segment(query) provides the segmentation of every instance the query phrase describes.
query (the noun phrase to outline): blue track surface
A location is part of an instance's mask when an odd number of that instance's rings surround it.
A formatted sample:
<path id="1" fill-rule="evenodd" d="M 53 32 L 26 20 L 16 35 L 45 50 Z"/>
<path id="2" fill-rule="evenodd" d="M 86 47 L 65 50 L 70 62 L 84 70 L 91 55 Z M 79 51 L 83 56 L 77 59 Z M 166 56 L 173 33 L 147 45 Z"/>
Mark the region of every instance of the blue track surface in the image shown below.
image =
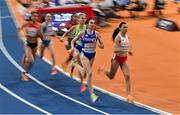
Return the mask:
<path id="1" fill-rule="evenodd" d="M 32 80 L 28 82 L 21 82 L 20 77 L 21 72 L 11 63 L 9 61 L 0 50 L 0 83 L 13 92 L 31 103 L 51 113 L 56 114 L 54 113 L 63 114 L 72 114 L 70 113 L 79 114 L 101 114 L 96 111 L 74 102 L 55 93 L 51 91 L 46 88 L 41 86 Z M 107 113 L 114 114 L 157 114 L 141 107 L 134 106 L 136 105 L 129 104 L 120 100 L 98 91 L 94 92 L 101 98 L 93 105 L 90 100 L 88 91 L 84 92 L 85 93 L 80 93 L 79 89 L 80 85 L 77 81 L 73 80 L 61 73 L 54 77 L 50 75 L 51 66 L 42 60 L 37 58 L 35 62 L 34 66 L 30 74 L 37 79 L 52 88 L 70 97 L 88 105 L 95 108 Z M 16 27 L 14 23 L 10 13 L 4 0 L 0 0 L 1 17 L 2 27 L 2 37 L 4 44 L 6 48 L 9 53 L 18 64 L 20 64 L 20 61 L 23 54 L 23 46 L 18 42 L 16 32 Z M 16 99 L 1 89 L 0 90 L 0 114 L 5 113 L 43 113 L 35 109 Z M 6 19 L 2 17 L 8 16 Z"/>

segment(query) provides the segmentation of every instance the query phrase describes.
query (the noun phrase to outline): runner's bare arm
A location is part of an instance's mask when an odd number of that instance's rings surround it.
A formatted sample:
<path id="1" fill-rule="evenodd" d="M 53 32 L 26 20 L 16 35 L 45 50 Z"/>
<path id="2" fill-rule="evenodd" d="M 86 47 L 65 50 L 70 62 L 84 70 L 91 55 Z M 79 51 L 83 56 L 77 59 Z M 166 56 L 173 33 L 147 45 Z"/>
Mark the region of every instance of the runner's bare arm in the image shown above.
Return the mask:
<path id="1" fill-rule="evenodd" d="M 132 48 L 131 40 L 128 36 L 129 42 L 129 49 L 128 53 L 129 55 L 133 55 Z"/>
<path id="2" fill-rule="evenodd" d="M 119 44 L 119 40 L 120 40 L 119 36 L 116 36 L 115 40 L 114 41 L 114 53 L 119 53 L 120 51 Z"/>
<path id="3" fill-rule="evenodd" d="M 71 32 L 75 29 L 75 26 L 72 26 L 68 31 L 63 34 L 60 40 L 63 40 L 66 35 Z"/>
<path id="4" fill-rule="evenodd" d="M 21 27 L 17 28 L 18 36 L 20 42 L 23 42 L 25 38 L 22 32 L 21 32 L 27 25 L 27 23 L 24 23 Z"/>
<path id="5" fill-rule="evenodd" d="M 42 24 L 39 23 L 38 25 L 39 29 L 39 36 L 42 41 L 44 38 L 43 32 L 43 28 Z"/>
<path id="6" fill-rule="evenodd" d="M 104 44 L 101 38 L 101 34 L 100 36 L 99 32 L 96 31 L 96 32 L 98 43 L 99 48 L 104 49 Z"/>
<path id="7" fill-rule="evenodd" d="M 84 34 L 84 32 L 80 32 L 71 42 L 71 49 L 73 50 L 74 49 L 74 45 L 76 41 L 82 38 Z"/>
<path id="8" fill-rule="evenodd" d="M 18 31 L 20 31 L 26 27 L 28 23 L 24 23 L 21 27 L 18 28 Z"/>
<path id="9" fill-rule="evenodd" d="M 62 40 L 61 37 L 58 35 L 57 34 L 54 30 L 54 36 L 59 39 L 60 39 L 61 42 L 63 42 L 63 38 Z"/>

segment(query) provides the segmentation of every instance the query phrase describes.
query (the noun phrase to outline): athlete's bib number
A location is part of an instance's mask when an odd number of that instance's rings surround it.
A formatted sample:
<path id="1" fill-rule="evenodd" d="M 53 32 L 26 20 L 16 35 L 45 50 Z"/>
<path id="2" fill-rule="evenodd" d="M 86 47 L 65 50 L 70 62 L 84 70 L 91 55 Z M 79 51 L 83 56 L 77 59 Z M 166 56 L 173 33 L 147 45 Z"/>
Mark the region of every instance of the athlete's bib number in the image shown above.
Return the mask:
<path id="1" fill-rule="evenodd" d="M 89 52 L 94 52 L 96 47 L 95 43 L 85 43 L 84 46 L 84 51 Z"/>

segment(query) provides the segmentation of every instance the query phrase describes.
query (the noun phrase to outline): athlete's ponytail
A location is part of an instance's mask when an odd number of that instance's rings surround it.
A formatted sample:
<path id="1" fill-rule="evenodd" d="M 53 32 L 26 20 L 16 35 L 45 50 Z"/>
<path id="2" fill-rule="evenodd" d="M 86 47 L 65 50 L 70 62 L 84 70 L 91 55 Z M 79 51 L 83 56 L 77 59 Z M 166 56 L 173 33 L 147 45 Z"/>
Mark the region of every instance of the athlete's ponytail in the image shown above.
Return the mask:
<path id="1" fill-rule="evenodd" d="M 122 22 L 119 24 L 119 28 L 118 26 L 114 31 L 112 35 L 112 40 L 114 41 L 117 35 L 120 31 L 120 27 L 121 28 L 123 24 L 128 24 L 126 22 Z"/>
<path id="2" fill-rule="evenodd" d="M 114 42 L 114 38 L 115 39 L 117 35 L 120 31 L 119 27 L 117 27 L 114 31 L 112 35 L 112 38 Z"/>

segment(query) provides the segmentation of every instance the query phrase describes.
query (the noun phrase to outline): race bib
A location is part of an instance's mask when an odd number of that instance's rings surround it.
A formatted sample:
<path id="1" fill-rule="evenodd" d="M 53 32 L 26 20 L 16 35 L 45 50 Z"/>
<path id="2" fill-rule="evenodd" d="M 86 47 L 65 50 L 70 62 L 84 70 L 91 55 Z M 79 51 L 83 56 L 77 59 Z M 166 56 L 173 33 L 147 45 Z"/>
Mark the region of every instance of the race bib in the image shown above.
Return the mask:
<path id="1" fill-rule="evenodd" d="M 95 43 L 85 43 L 84 47 L 87 48 L 89 48 L 94 49 L 95 47 Z"/>
<path id="2" fill-rule="evenodd" d="M 37 33 L 33 31 L 29 31 L 28 34 L 28 36 L 36 36 Z"/>
<path id="3" fill-rule="evenodd" d="M 90 53 L 95 52 L 96 44 L 94 43 L 85 43 L 84 46 L 84 51 Z"/>

